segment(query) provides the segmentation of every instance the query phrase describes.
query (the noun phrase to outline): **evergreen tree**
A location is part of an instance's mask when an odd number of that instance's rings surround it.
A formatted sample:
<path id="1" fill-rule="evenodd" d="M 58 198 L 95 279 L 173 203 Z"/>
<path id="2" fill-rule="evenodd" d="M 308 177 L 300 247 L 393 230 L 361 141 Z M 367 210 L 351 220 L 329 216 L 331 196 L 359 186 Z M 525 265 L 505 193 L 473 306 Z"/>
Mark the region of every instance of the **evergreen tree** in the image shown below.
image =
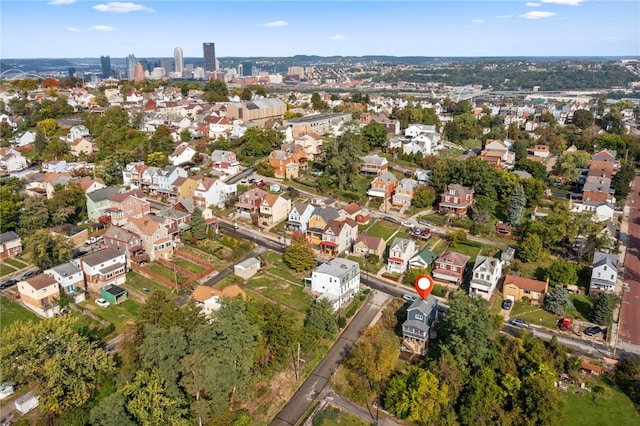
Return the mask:
<path id="1" fill-rule="evenodd" d="M 521 220 L 525 205 L 526 205 L 526 197 L 523 186 L 519 182 L 515 187 L 511 195 L 511 198 L 507 214 L 507 222 L 511 224 L 516 226 L 520 225 Z"/>
<path id="2" fill-rule="evenodd" d="M 202 211 L 199 207 L 195 207 L 192 213 L 191 220 L 191 230 L 193 237 L 200 240 L 206 238 L 206 223 Z"/>
<path id="3" fill-rule="evenodd" d="M 601 293 L 596 297 L 591 314 L 591 318 L 594 323 L 601 325 L 609 325 L 613 318 L 613 310 L 614 306 L 611 296 L 605 293 Z"/>
<path id="4" fill-rule="evenodd" d="M 568 310 L 574 308 L 573 304 L 569 298 L 568 290 L 564 287 L 560 286 L 557 286 L 548 291 L 544 298 L 543 305 L 543 309 L 553 314 L 562 316 Z"/>

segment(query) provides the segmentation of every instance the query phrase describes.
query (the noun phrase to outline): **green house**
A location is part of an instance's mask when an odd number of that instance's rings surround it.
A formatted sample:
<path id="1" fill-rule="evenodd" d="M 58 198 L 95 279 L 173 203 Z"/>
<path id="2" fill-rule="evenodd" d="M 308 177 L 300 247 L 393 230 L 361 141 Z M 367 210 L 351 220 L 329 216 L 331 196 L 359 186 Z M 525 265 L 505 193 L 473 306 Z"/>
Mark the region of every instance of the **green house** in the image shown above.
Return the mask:
<path id="1" fill-rule="evenodd" d="M 128 297 L 127 291 L 119 286 L 110 284 L 101 288 L 101 297 L 108 301 L 111 304 L 118 304 L 124 300 Z"/>

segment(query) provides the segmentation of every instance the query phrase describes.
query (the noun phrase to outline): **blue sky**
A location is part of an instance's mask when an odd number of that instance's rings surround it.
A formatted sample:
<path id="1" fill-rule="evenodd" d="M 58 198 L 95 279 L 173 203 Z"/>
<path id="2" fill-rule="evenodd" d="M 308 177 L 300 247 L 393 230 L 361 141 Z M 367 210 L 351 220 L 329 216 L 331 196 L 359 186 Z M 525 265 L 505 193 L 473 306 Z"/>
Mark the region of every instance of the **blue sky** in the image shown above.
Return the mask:
<path id="1" fill-rule="evenodd" d="M 119 2 L 76 0 L 0 0 L 0 58 L 47 58 L 112 56 L 123 57 L 131 53 L 139 57 L 172 57 L 174 47 L 182 47 L 185 57 L 202 57 L 202 41 L 216 42 L 216 56 L 289 56 L 297 54 L 323 55 L 473 56 L 640 56 L 640 2 L 636 0 L 581 0 L 487 1 L 483 0 L 345 1 L 219 1 L 211 0 L 189 1 L 123 1 Z"/>

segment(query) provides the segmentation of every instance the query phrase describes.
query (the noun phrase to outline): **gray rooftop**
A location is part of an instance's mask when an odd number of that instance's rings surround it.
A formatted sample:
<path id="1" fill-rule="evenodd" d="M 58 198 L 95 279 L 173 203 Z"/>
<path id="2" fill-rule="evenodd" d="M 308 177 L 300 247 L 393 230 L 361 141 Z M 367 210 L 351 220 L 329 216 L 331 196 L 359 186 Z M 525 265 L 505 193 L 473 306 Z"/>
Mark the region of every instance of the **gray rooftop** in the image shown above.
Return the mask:
<path id="1" fill-rule="evenodd" d="M 4 233 L 0 234 L 0 244 L 3 244 L 7 242 L 15 240 L 20 238 L 16 233 L 12 231 L 9 231 Z"/>
<path id="2" fill-rule="evenodd" d="M 314 272 L 327 274 L 336 277 L 340 277 L 344 275 L 350 271 L 354 269 L 359 269 L 359 263 L 347 259 L 339 258 L 334 258 L 322 264 L 316 268 Z"/>
<path id="3" fill-rule="evenodd" d="M 69 276 L 81 272 L 81 269 L 76 265 L 70 262 L 52 267 L 51 270 L 55 271 L 57 274 L 63 277 Z"/>
<path id="4" fill-rule="evenodd" d="M 107 261 L 124 255 L 115 249 L 111 248 L 106 248 L 86 255 L 81 258 L 83 262 L 91 266 L 94 266 Z"/>

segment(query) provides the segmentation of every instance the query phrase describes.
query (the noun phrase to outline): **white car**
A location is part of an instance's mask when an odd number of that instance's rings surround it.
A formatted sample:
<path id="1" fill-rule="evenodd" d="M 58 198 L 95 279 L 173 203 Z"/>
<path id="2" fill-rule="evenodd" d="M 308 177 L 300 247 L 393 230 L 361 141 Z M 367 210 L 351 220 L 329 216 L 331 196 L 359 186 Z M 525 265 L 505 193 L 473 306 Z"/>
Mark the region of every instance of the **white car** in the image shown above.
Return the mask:
<path id="1" fill-rule="evenodd" d="M 84 244 L 86 245 L 90 245 L 94 243 L 98 242 L 98 238 L 94 237 L 90 237 L 90 238 L 86 240 Z"/>
<path id="2" fill-rule="evenodd" d="M 99 306 L 103 307 L 107 307 L 111 304 L 108 301 L 102 298 L 99 298 L 95 300 L 95 303 Z"/>
<path id="3" fill-rule="evenodd" d="M 408 221 L 403 221 L 402 220 L 401 225 L 409 228 L 413 228 L 414 226 L 414 224 Z"/>

